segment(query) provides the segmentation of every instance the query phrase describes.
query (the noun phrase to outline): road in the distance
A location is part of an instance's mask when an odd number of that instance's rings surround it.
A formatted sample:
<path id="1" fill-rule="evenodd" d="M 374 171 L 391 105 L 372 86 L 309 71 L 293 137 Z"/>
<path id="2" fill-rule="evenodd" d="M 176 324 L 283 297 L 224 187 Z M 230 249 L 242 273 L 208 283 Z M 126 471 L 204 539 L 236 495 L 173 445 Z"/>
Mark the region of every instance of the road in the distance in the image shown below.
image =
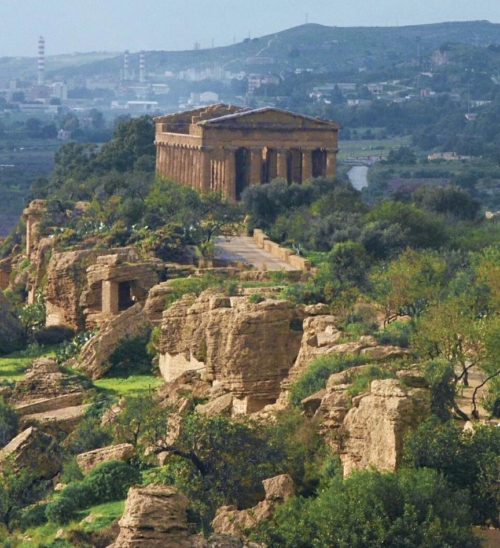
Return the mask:
<path id="1" fill-rule="evenodd" d="M 232 237 L 218 237 L 215 249 L 215 258 L 228 261 L 250 264 L 259 270 L 279 270 L 292 271 L 296 269 L 289 264 L 279 259 L 270 253 L 260 248 L 251 237 L 243 236 L 236 236 Z"/>

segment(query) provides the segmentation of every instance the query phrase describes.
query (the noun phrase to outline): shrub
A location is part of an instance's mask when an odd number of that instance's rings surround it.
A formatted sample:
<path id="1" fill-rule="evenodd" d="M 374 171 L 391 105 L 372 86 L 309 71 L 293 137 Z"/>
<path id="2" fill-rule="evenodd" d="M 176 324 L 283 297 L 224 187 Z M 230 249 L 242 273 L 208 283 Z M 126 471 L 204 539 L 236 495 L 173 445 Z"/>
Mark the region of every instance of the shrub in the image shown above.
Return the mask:
<path id="1" fill-rule="evenodd" d="M 0 448 L 5 446 L 17 434 L 19 421 L 18 415 L 14 408 L 4 402 L 0 396 Z"/>
<path id="2" fill-rule="evenodd" d="M 250 294 L 248 298 L 249 302 L 256 304 L 257 304 L 265 300 L 265 299 L 262 295 L 257 293 L 252 293 L 254 294 Z"/>
<path id="3" fill-rule="evenodd" d="M 119 377 L 127 377 L 131 375 L 146 374 L 151 373 L 152 369 L 151 357 L 147 349 L 151 331 L 148 329 L 141 334 L 134 337 L 124 337 L 120 342 L 118 346 L 109 357 L 109 361 L 112 365 L 106 376 Z"/>
<path id="4" fill-rule="evenodd" d="M 281 298 L 289 300 L 297 304 L 310 304 L 325 303 L 325 296 L 323 288 L 310 281 L 306 283 L 298 283 L 287 285 L 280 295 Z"/>
<path id="5" fill-rule="evenodd" d="M 341 372 L 350 367 L 364 363 L 367 361 L 366 357 L 351 355 L 345 355 L 332 354 L 318 358 L 311 363 L 305 373 L 292 385 L 290 393 L 290 399 L 293 405 L 300 405 L 301 400 L 324 388 L 328 379 L 332 374 Z"/>
<path id="6" fill-rule="evenodd" d="M 87 342 L 97 333 L 97 329 L 92 330 L 78 333 L 74 338 L 70 341 L 63 342 L 59 348 L 55 350 L 56 359 L 59 365 L 60 365 L 67 361 L 71 358 L 77 356 L 84 344 Z"/>
<path id="7" fill-rule="evenodd" d="M 409 347 L 409 342 L 413 329 L 411 323 L 397 320 L 387 325 L 384 330 L 374 335 L 380 344 L 385 345 L 399 346 L 405 348 Z"/>
<path id="8" fill-rule="evenodd" d="M 61 494 L 60 496 L 48 504 L 45 511 L 46 518 L 51 522 L 56 524 L 63 525 L 74 519 L 79 508 L 73 499 L 65 497 Z"/>
<path id="9" fill-rule="evenodd" d="M 112 460 L 102 464 L 91 471 L 84 481 L 91 489 L 95 498 L 95 501 L 99 503 L 108 502 L 125 499 L 129 488 L 135 484 L 140 483 L 141 477 L 139 471 L 131 466 L 122 461 Z"/>
<path id="10" fill-rule="evenodd" d="M 75 518 L 77 511 L 87 508 L 93 505 L 125 499 L 130 486 L 140 482 L 141 478 L 139 471 L 122 461 L 113 460 L 104 463 L 93 469 L 83 481 L 70 484 L 63 490 L 58 498 L 48 504 L 45 513 L 48 520 L 57 524 L 65 524 Z"/>
<path id="11" fill-rule="evenodd" d="M 100 501 L 99 500 L 86 480 L 82 480 L 84 481 L 71 483 L 65 487 L 61 494 L 61 498 L 70 499 L 76 504 L 77 509 L 82 509 L 87 508 Z"/>
<path id="12" fill-rule="evenodd" d="M 22 513 L 19 523 L 19 528 L 23 531 L 29 528 L 33 527 L 37 527 L 43 525 L 47 523 L 46 510 L 47 504 L 42 503 L 26 508 Z"/>
<path id="13" fill-rule="evenodd" d="M 54 325 L 54 326 L 43 327 L 34 334 L 34 338 L 36 342 L 40 345 L 51 345 L 60 344 L 71 339 L 75 336 L 75 331 L 71 328 L 67 326 L 58 326 Z"/>

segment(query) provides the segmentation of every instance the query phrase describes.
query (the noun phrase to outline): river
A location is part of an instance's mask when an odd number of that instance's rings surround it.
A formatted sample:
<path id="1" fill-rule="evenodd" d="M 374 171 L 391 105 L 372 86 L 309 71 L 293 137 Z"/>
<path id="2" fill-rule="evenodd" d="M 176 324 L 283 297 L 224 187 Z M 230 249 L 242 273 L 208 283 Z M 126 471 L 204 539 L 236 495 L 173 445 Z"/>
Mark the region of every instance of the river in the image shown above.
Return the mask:
<path id="1" fill-rule="evenodd" d="M 358 190 L 360 190 L 368 185 L 367 177 L 368 169 L 370 169 L 366 166 L 353 166 L 347 174 L 353 186 Z"/>

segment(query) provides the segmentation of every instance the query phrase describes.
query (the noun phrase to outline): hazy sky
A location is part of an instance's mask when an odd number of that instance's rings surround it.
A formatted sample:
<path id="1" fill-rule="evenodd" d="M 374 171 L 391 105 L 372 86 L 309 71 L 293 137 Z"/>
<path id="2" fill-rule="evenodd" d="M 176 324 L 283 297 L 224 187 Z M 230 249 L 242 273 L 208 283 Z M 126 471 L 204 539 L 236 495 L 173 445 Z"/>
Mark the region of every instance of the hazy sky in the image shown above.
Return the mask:
<path id="1" fill-rule="evenodd" d="M 191 49 L 196 41 L 204 47 L 227 45 L 245 38 L 265 35 L 301 24 L 307 21 L 332 26 L 390 26 L 466 20 L 487 20 L 500 24 L 500 0 L 237 0 L 0 0 L 0 56 L 36 56 L 38 36 L 43 35 L 46 41 L 46 55 L 65 53 L 97 51 L 122 51 Z"/>

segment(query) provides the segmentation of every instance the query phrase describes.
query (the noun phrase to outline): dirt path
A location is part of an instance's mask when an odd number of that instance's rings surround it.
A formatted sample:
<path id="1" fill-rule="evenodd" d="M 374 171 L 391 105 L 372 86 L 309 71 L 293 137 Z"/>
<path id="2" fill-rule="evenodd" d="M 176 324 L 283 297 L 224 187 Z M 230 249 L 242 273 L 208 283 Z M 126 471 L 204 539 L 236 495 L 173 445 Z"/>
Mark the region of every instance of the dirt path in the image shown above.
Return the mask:
<path id="1" fill-rule="evenodd" d="M 460 388 L 456 399 L 457 403 L 461 410 L 471 417 L 472 409 L 472 398 L 474 390 L 484 381 L 484 374 L 479 371 L 475 368 L 472 368 L 469 374 L 468 383 L 469 381 L 469 386 Z M 476 395 L 477 410 L 479 414 L 479 418 L 483 420 L 488 419 L 489 413 L 483 408 L 482 403 L 483 398 L 488 394 L 488 384 L 479 389 Z"/>
<path id="2" fill-rule="evenodd" d="M 294 271 L 295 269 L 287 263 L 277 258 L 270 253 L 262 249 L 254 242 L 253 238 L 246 236 L 235 236 L 233 237 L 219 237 L 215 247 L 215 258 L 218 259 L 249 264 L 260 270 L 277 270 Z"/>

